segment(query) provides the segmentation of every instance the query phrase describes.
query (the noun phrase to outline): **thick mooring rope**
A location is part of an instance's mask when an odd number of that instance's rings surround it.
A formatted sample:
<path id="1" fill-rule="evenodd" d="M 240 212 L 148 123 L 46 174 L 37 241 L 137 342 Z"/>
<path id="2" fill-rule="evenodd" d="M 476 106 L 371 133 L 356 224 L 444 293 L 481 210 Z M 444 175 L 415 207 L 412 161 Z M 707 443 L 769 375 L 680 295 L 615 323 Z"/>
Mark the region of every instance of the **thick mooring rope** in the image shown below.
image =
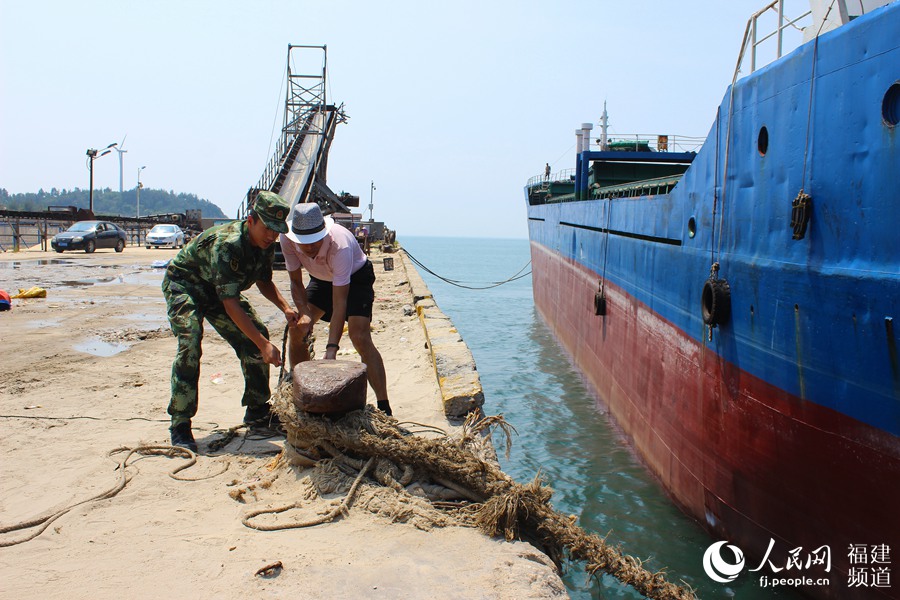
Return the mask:
<path id="1" fill-rule="evenodd" d="M 274 406 L 291 439 L 315 446 L 329 445 L 342 453 L 366 459 L 392 462 L 399 473 L 412 468 L 418 476 L 437 482 L 441 481 L 465 492 L 464 496 L 480 503 L 474 506 L 474 524 L 488 536 L 503 535 L 508 541 L 523 537 L 537 540 L 558 566 L 567 555 L 570 560 L 585 561 L 590 575 L 602 571 L 633 587 L 648 598 L 672 600 L 694 598 L 692 591 L 667 581 L 663 573 L 653 573 L 644 569 L 640 560 L 624 554 L 618 549 L 610 546 L 601 537 L 586 532 L 567 517 L 555 511 L 549 503 L 552 491 L 537 479 L 526 485 L 518 484 L 497 466 L 481 459 L 465 446 L 465 441 L 447 437 L 431 439 L 410 435 L 399 428 L 396 421 L 369 406 L 365 410 L 352 412 L 336 421 L 299 412 L 293 407 L 291 386 L 282 386 L 273 397 Z M 477 425 L 470 428 L 468 435 L 474 435 L 478 430 Z M 501 419 L 493 417 L 491 422 L 498 426 Z"/>
<path id="2" fill-rule="evenodd" d="M 119 477 L 115 485 L 107 490 L 89 498 L 72 504 L 52 513 L 15 524 L 0 527 L 0 534 L 25 530 L 38 527 L 24 537 L 16 540 L 0 541 L 0 548 L 14 546 L 34 539 L 46 530 L 50 524 L 73 509 L 81 505 L 96 501 L 114 497 L 125 487 L 128 481 L 126 471 L 129 459 L 136 454 L 147 456 L 167 456 L 173 458 L 177 456 L 188 459 L 188 462 L 182 464 L 170 471 L 169 476 L 180 481 L 198 481 L 219 475 L 229 468 L 227 462 L 221 471 L 207 476 L 196 478 L 188 478 L 176 475 L 197 463 L 196 454 L 185 448 L 163 445 L 143 445 L 134 448 L 120 447 L 109 451 L 108 456 L 127 451 L 125 457 L 118 462 L 117 469 L 119 473 Z"/>
<path id="3" fill-rule="evenodd" d="M 263 531 L 274 531 L 286 529 L 311 527 L 331 521 L 341 514 L 347 514 L 350 506 L 356 495 L 357 490 L 364 477 L 375 461 L 375 457 L 371 457 L 360 471 L 347 494 L 337 507 L 320 517 L 303 521 L 268 525 L 255 524 L 250 521 L 255 517 L 264 514 L 278 514 L 296 508 L 302 508 L 303 503 L 298 501 L 288 505 L 276 508 L 267 508 L 250 511 L 243 517 L 241 522 L 247 527 Z"/>

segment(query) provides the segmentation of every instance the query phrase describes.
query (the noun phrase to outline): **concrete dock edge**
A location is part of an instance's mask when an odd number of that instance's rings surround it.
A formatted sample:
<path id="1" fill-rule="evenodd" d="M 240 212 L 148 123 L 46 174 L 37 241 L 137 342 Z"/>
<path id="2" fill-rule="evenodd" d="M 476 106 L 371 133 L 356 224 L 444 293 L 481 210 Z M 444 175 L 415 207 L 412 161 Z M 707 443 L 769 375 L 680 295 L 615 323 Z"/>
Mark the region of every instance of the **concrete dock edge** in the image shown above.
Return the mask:
<path id="1" fill-rule="evenodd" d="M 452 322 L 439 308 L 423 279 L 401 249 L 397 254 L 402 264 L 412 291 L 416 312 L 421 323 L 428 343 L 428 348 L 440 389 L 444 412 L 447 417 L 460 418 L 473 411 L 480 410 L 484 403 L 484 395 L 474 357 Z"/>

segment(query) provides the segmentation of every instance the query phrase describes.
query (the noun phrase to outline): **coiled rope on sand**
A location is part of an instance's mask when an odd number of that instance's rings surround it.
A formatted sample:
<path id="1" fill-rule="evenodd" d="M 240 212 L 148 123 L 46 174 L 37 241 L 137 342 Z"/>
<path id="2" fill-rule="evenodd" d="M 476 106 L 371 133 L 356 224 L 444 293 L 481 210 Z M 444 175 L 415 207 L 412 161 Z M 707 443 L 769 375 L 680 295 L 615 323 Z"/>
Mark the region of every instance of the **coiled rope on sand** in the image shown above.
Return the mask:
<path id="1" fill-rule="evenodd" d="M 119 474 L 116 484 L 105 491 L 84 500 L 76 502 L 53 512 L 21 522 L 6 526 L 0 526 L 0 534 L 4 534 L 19 531 L 32 530 L 23 537 L 13 540 L 0 540 L 0 548 L 14 546 L 34 539 L 46 530 L 50 524 L 73 509 L 84 504 L 114 497 L 125 488 L 128 481 L 127 470 L 131 457 L 136 455 L 143 456 L 165 456 L 171 458 L 180 457 L 188 460 L 169 471 L 169 477 L 181 481 L 198 481 L 217 476 L 229 468 L 227 462 L 221 470 L 210 475 L 194 478 L 188 478 L 177 474 L 196 464 L 196 455 L 191 451 L 184 448 L 165 445 L 142 445 L 133 448 L 129 447 L 120 447 L 109 451 L 108 456 L 112 456 L 119 453 L 126 452 L 125 456 L 119 461 L 116 468 Z"/>
<path id="2" fill-rule="evenodd" d="M 355 494 L 359 483 L 374 461 L 378 482 L 403 494 L 403 486 L 411 480 L 435 482 L 452 489 L 473 502 L 457 514 L 465 524 L 475 526 L 488 536 L 502 535 L 507 541 L 521 538 L 535 541 L 559 567 L 564 559 L 585 562 L 589 575 L 606 572 L 649 598 L 670 600 L 696 598 L 691 589 L 668 582 L 663 572 L 650 572 L 644 568 L 641 561 L 606 543 L 604 539 L 581 528 L 570 518 L 554 510 L 550 503 L 552 491 L 537 478 L 526 485 L 517 483 L 492 462 L 479 457 L 473 449 L 484 434 L 499 428 L 509 435 L 508 427 L 501 417 L 480 417 L 469 415 L 460 435 L 429 438 L 413 435 L 401 428 L 396 420 L 369 406 L 363 410 L 350 412 L 338 420 L 296 411 L 291 384 L 283 384 L 273 396 L 272 403 L 286 430 L 289 444 L 318 452 L 355 457 L 358 464 L 366 462 L 364 469 L 360 467 L 352 490 Z M 348 498 L 320 522 L 330 520 L 345 510 L 352 494 Z M 433 506 L 443 507 L 446 503 L 434 501 Z M 392 478 L 391 473 L 404 476 Z M 266 511 L 254 511 L 255 516 Z"/>

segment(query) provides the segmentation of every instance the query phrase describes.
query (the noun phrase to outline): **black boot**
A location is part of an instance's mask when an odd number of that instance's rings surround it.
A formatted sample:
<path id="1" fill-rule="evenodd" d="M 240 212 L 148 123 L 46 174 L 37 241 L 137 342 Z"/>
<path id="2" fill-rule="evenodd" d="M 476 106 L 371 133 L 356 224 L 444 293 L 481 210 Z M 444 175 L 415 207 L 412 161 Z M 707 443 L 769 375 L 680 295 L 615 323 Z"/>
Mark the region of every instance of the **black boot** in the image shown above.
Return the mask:
<path id="1" fill-rule="evenodd" d="M 256 406 L 248 406 L 246 409 L 244 419 L 244 423 L 251 426 L 259 425 L 260 426 L 268 426 L 272 420 L 275 424 L 279 423 L 278 417 L 272 412 L 269 403 Z"/>
<path id="2" fill-rule="evenodd" d="M 248 406 L 245 412 L 244 421 L 253 433 L 284 435 L 280 420 L 277 413 L 273 412 L 269 403 L 252 407 Z"/>
<path id="3" fill-rule="evenodd" d="M 172 446 L 186 448 L 196 453 L 198 451 L 198 447 L 193 437 L 191 430 L 191 423 L 189 422 L 183 422 L 170 428 L 171 436 L 171 442 Z"/>

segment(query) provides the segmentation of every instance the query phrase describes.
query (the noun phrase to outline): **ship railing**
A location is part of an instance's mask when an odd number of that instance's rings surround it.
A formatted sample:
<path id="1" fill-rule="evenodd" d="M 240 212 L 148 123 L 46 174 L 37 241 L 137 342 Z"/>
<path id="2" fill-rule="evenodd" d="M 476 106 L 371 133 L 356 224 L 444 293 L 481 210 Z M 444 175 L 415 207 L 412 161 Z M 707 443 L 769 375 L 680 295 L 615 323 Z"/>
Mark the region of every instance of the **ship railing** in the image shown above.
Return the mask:
<path id="1" fill-rule="evenodd" d="M 737 71 L 740 72 L 744 60 L 749 53 L 750 63 L 749 74 L 781 57 L 798 46 L 806 39 L 812 39 L 804 31 L 807 27 L 815 26 L 812 10 L 807 10 L 794 19 L 785 14 L 785 0 L 774 0 L 749 17 L 737 65 Z M 765 44 L 766 53 L 761 59 L 759 54 L 760 48 Z M 773 19 L 773 12 L 775 21 L 760 22 L 760 18 Z M 842 12 L 846 12 L 846 4 Z M 771 48 L 773 42 L 775 47 Z"/>
<path id="2" fill-rule="evenodd" d="M 606 150 L 625 151 L 674 152 L 698 152 L 707 138 L 698 136 L 646 134 L 625 134 L 613 138 L 609 138 Z M 527 180 L 527 187 L 531 188 L 546 183 L 575 181 L 575 169 L 570 168 L 552 174 L 548 177 L 544 174 L 536 175 Z M 594 141 L 597 145 L 596 150 L 602 150 L 599 139 Z"/>
<path id="3" fill-rule="evenodd" d="M 591 199 L 598 199 L 633 198 L 665 194 L 669 193 L 681 179 L 681 175 L 670 175 L 668 176 L 644 180 L 623 184 L 600 187 L 597 183 L 591 190 Z"/>
<path id="4" fill-rule="evenodd" d="M 533 187 L 556 182 L 574 182 L 575 174 L 575 168 L 570 168 L 568 169 L 564 169 L 555 173 L 552 173 L 548 176 L 543 174 L 532 177 L 527 181 L 527 187 Z"/>
<path id="5" fill-rule="evenodd" d="M 698 152 L 707 138 L 698 136 L 647 134 L 626 134 L 608 139 L 606 150 L 637 151 L 668 152 Z M 600 140 L 594 140 L 597 146 L 596 150 L 603 150 Z"/>

